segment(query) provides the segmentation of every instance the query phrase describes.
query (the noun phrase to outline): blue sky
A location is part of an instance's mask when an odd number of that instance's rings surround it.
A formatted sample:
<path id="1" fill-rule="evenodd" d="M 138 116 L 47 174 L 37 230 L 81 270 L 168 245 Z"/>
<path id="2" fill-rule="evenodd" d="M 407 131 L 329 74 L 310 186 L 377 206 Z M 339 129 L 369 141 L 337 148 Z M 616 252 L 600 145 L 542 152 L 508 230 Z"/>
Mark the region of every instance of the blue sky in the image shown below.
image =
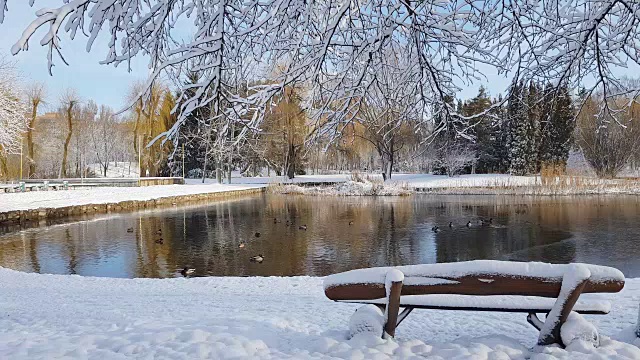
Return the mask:
<path id="1" fill-rule="evenodd" d="M 90 53 L 86 53 L 86 37 L 79 34 L 73 42 L 65 34 L 61 37 L 62 41 L 63 53 L 70 66 L 65 65 L 61 60 L 56 59 L 52 77 L 49 75 L 47 65 L 47 48 L 38 45 L 44 31 L 38 31 L 30 41 L 29 51 L 21 52 L 16 56 L 11 55 L 10 48 L 21 35 L 23 31 L 35 17 L 35 11 L 44 5 L 37 2 L 34 8 L 28 7 L 28 0 L 8 1 L 9 10 L 6 14 L 4 23 L 0 25 L 0 55 L 15 62 L 23 77 L 28 81 L 39 81 L 45 83 L 47 88 L 47 111 L 55 110 L 60 94 L 67 88 L 75 88 L 83 100 L 93 99 L 99 104 L 104 104 L 117 108 L 123 106 L 131 84 L 138 80 L 145 79 L 148 73 L 146 61 L 140 59 L 132 63 L 132 72 L 128 72 L 124 63 L 117 68 L 99 64 L 106 54 L 108 39 L 103 36 L 98 38 Z"/>
<path id="2" fill-rule="evenodd" d="M 46 111 L 55 110 L 60 96 L 67 88 L 74 88 L 84 101 L 92 99 L 99 104 L 105 104 L 117 109 L 123 106 L 130 86 L 133 82 L 145 79 L 148 73 L 146 59 L 140 58 L 131 63 L 131 73 L 123 64 L 118 67 L 98 64 L 106 55 L 108 38 L 102 35 L 96 40 L 90 53 L 86 53 L 86 37 L 79 33 L 72 42 L 65 32 L 61 37 L 63 54 L 70 66 L 65 65 L 60 59 L 56 59 L 52 77 L 49 75 L 47 67 L 47 48 L 39 46 L 44 31 L 40 30 L 31 38 L 29 50 L 21 52 L 16 56 L 11 55 L 10 48 L 21 35 L 23 31 L 35 17 L 35 11 L 43 6 L 44 2 L 38 3 L 33 8 L 29 7 L 27 0 L 8 1 L 9 10 L 6 15 L 4 23 L 0 25 L 0 55 L 14 60 L 26 81 L 37 81 L 45 83 L 48 91 Z M 506 78 L 497 76 L 491 68 L 486 67 L 487 81 L 482 82 L 493 96 L 504 91 L 509 82 Z M 465 87 L 459 98 L 471 98 L 476 94 L 480 84 Z"/>

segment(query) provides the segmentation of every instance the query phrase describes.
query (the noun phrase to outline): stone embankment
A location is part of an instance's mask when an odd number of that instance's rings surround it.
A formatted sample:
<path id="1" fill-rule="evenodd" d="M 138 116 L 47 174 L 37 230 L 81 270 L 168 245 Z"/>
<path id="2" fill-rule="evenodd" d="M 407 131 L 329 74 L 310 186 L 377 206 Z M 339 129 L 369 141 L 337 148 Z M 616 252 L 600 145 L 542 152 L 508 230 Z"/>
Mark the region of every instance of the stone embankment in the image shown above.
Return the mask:
<path id="1" fill-rule="evenodd" d="M 88 214 L 99 214 L 117 212 L 125 212 L 137 210 L 171 206 L 215 200 L 264 192 L 265 188 L 253 188 L 246 189 L 194 194 L 162 197 L 154 199 L 144 200 L 130 200 L 111 203 L 74 205 L 61 207 L 43 208 L 24 210 L 17 210 L 4 212 L 0 212 L 0 224 L 20 223 L 26 221 L 35 221 Z"/>

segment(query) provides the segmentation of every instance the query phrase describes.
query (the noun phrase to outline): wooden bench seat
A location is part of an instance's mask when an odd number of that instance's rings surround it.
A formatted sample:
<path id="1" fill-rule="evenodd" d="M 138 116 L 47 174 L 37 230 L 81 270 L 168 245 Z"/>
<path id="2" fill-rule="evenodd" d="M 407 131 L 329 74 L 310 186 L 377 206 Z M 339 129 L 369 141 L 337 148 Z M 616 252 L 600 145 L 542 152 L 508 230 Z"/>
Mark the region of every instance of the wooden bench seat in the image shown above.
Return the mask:
<path id="1" fill-rule="evenodd" d="M 528 296 L 497 295 L 489 296 L 461 295 L 449 294 L 435 294 L 431 295 L 403 295 L 400 299 L 400 306 L 421 309 L 448 310 L 489 311 L 532 313 L 547 313 L 552 309 L 555 303 L 555 299 L 551 298 Z M 611 304 L 607 301 L 598 301 L 578 300 L 572 310 L 582 314 L 594 314 L 601 315 L 608 314 L 611 309 Z M 385 305 L 387 300 L 386 298 L 370 300 L 346 300 L 341 302 L 357 303 L 379 305 Z"/>
<path id="2" fill-rule="evenodd" d="M 578 301 L 581 293 L 612 293 L 620 291 L 624 285 L 624 275 L 614 268 L 584 264 L 554 264 L 479 260 L 466 262 L 387 267 L 354 270 L 326 277 L 324 282 L 325 294 L 328 298 L 335 301 L 378 305 L 384 307 L 385 319 L 385 335 L 394 336 L 396 328 L 413 309 L 465 310 L 474 311 L 524 312 L 529 314 L 527 321 L 541 331 L 538 343 L 544 345 L 555 343 L 562 345 L 559 331 L 571 311 L 587 314 L 608 314 L 611 304 L 599 301 Z M 537 313 L 547 313 L 544 323 L 537 318 Z M 399 308 L 405 307 L 401 314 Z"/>

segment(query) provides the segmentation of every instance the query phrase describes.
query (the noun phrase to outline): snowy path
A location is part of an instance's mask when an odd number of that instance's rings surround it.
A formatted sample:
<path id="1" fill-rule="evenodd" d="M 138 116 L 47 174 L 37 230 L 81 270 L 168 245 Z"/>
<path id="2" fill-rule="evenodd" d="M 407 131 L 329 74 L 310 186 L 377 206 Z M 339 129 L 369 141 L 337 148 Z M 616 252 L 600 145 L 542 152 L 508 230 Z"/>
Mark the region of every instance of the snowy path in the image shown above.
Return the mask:
<path id="1" fill-rule="evenodd" d="M 40 208 L 56 208 L 75 205 L 115 203 L 132 200 L 148 200 L 168 197 L 221 192 L 258 188 L 262 185 L 238 185 L 202 184 L 200 185 L 163 185 L 143 187 L 100 187 L 85 189 L 15 193 L 0 193 L 0 212 L 35 209 Z"/>
<path id="2" fill-rule="evenodd" d="M 0 268 L 0 357 L 8 359 L 96 358 L 103 359 L 144 358 L 189 359 L 261 358 L 272 359 L 340 358 L 353 359 L 420 358 L 447 359 L 457 358 L 504 359 L 543 358 L 542 354 L 532 353 L 526 348 L 535 342 L 537 334 L 527 323 L 523 314 L 428 311 L 416 311 L 398 329 L 397 343 L 366 337 L 345 340 L 348 320 L 356 306 L 331 302 L 324 297 L 321 278 L 302 277 L 282 278 L 261 278 L 127 279 L 91 278 L 71 276 L 28 274 Z M 622 293 L 603 296 L 613 300 L 613 309 L 610 315 L 589 317 L 604 335 L 615 334 L 636 322 L 640 297 L 640 279 L 630 279 Z M 604 346 L 596 350 L 589 350 L 592 356 L 602 358 L 640 358 L 640 348 L 618 342 L 605 341 Z M 588 355 L 577 347 L 569 350 L 549 349 L 556 358 L 586 359 Z"/>

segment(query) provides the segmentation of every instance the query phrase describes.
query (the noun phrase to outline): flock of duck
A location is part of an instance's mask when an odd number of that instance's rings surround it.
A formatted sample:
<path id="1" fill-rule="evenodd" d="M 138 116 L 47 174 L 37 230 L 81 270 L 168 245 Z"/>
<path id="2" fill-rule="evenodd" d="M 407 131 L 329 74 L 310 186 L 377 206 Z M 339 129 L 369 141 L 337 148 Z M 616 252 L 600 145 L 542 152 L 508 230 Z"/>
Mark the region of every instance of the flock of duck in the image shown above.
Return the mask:
<path id="1" fill-rule="evenodd" d="M 188 277 L 195 274 L 196 268 L 185 267 L 180 270 L 181 276 Z M 258 263 L 262 263 L 265 259 L 264 255 L 258 254 L 249 258 L 250 262 Z M 159 245 L 163 245 L 164 241 L 162 235 L 162 229 L 158 229 L 156 232 L 157 238 L 153 241 Z M 298 230 L 306 231 L 308 228 L 306 224 L 298 225 Z M 237 246 L 241 249 L 243 249 L 247 246 L 245 242 L 242 242 Z M 283 222 L 279 218 L 274 218 L 272 222 L 275 224 Z M 286 220 L 286 227 L 293 226 L 293 222 L 289 220 Z M 261 237 L 261 232 L 255 232 L 253 236 L 257 238 Z M 133 233 L 135 228 L 131 227 L 132 228 L 127 228 L 127 233 Z M 436 226 L 431 230 L 438 231 L 438 227 Z M 354 224 L 354 221 L 349 221 L 350 226 Z"/>
<path id="2" fill-rule="evenodd" d="M 470 228 L 475 227 L 502 227 L 493 225 L 493 218 L 491 218 L 487 220 L 483 219 L 479 219 L 477 222 L 468 221 L 464 227 Z M 433 232 L 437 233 L 441 231 L 440 227 L 436 225 L 431 228 Z M 449 228 L 453 228 L 455 227 L 453 223 L 454 222 L 449 222 L 448 227 Z"/>

